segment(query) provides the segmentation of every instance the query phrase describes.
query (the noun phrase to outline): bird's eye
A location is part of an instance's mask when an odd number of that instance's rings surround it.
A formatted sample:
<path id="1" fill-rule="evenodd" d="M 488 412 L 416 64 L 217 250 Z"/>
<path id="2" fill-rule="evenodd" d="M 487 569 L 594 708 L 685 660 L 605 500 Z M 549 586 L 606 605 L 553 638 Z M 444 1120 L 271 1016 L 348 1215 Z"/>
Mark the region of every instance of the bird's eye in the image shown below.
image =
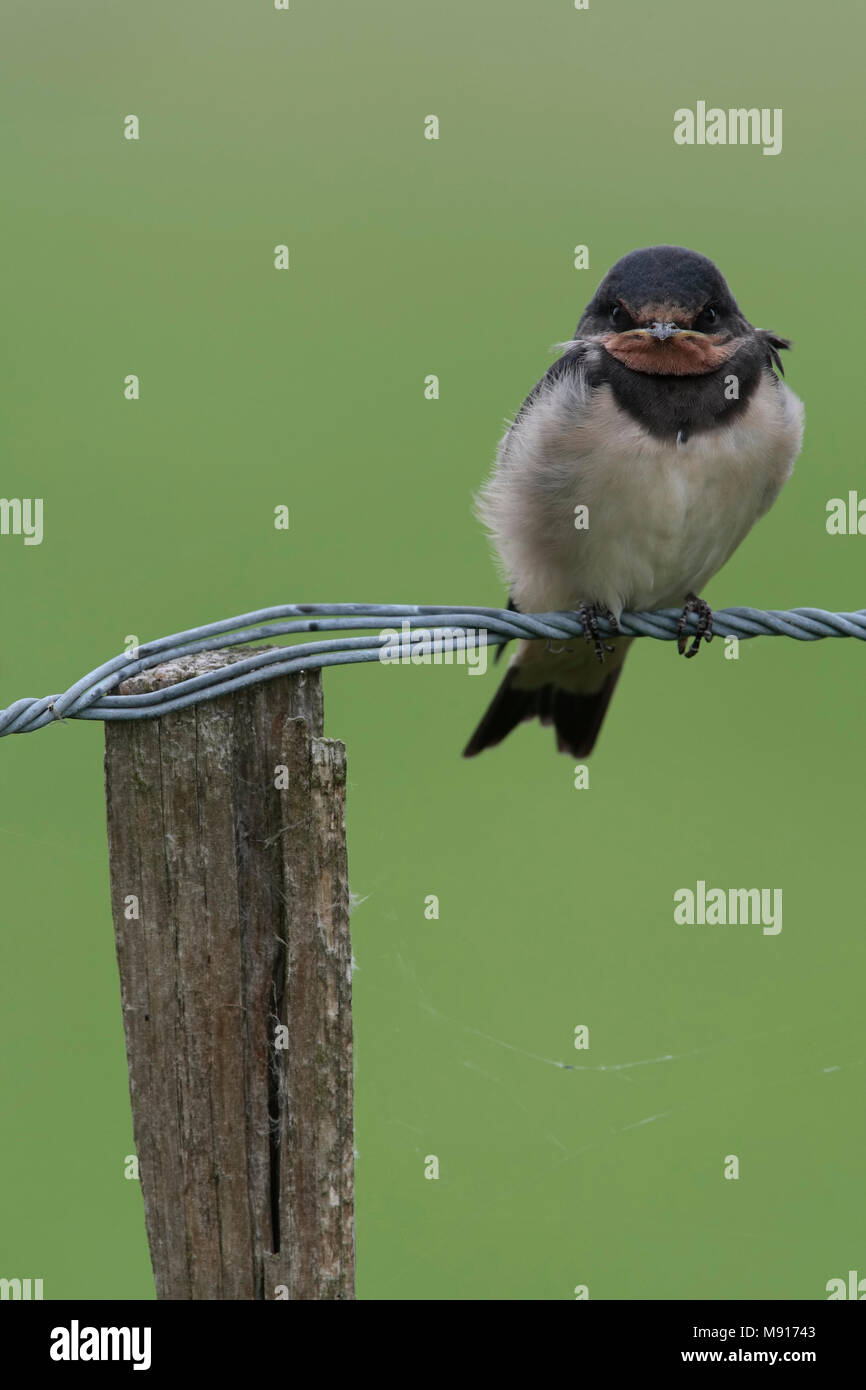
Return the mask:
<path id="1" fill-rule="evenodd" d="M 719 312 L 712 306 L 706 306 L 698 316 L 696 326 L 702 328 L 707 327 L 711 327 L 717 323 L 719 318 Z"/>
<path id="2" fill-rule="evenodd" d="M 619 305 L 612 305 L 609 312 L 610 321 L 613 326 L 619 329 L 625 328 L 631 322 L 630 317 L 626 311 Z"/>

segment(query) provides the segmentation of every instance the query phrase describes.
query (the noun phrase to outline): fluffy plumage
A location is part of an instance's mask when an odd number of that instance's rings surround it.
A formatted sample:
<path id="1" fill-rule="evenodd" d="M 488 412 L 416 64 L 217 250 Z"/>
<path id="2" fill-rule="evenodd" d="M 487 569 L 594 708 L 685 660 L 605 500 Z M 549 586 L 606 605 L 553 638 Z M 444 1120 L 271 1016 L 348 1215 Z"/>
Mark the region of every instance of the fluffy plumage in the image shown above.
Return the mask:
<path id="1" fill-rule="evenodd" d="M 698 594 L 771 505 L 792 470 L 802 439 L 803 405 L 773 371 L 784 340 L 749 325 L 712 262 L 682 248 L 662 247 L 631 253 L 614 267 L 583 314 L 575 337 L 531 393 L 500 443 L 494 471 L 478 498 L 478 514 L 488 529 L 514 605 L 524 613 L 575 609 L 582 603 L 607 608 L 616 618 L 623 611 L 683 606 L 689 593 Z M 539 642 L 520 642 L 493 704 L 465 750 L 468 757 L 501 740 L 521 720 L 536 717 L 555 726 L 559 749 L 579 758 L 587 755 L 594 743 L 630 643 L 619 637 L 602 665 L 581 638 L 570 641 L 566 652 Z M 647 369 L 630 368 L 622 359 L 645 362 L 658 344 L 659 353 L 681 352 L 682 371 Z M 575 529 L 577 507 L 589 508 L 589 529 Z"/>

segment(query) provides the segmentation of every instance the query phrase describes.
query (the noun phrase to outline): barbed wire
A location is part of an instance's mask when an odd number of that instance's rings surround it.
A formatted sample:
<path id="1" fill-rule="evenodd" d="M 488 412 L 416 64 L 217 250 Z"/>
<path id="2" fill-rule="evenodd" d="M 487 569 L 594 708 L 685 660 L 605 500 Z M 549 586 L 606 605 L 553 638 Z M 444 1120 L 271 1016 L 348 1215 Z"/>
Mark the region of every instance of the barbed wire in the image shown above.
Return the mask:
<path id="1" fill-rule="evenodd" d="M 0 736 L 31 732 L 64 719 L 122 720 L 151 718 L 188 707 L 287 673 L 360 662 L 382 661 L 384 647 L 407 662 L 418 646 L 408 634 L 430 631 L 432 648 L 446 639 L 431 634 L 446 628 L 453 651 L 465 650 L 468 643 L 495 647 L 515 638 L 552 640 L 584 636 L 578 613 L 523 614 L 495 608 L 414 605 L 312 604 L 275 606 L 204 625 L 146 643 L 118 655 L 80 679 L 64 693 L 40 698 L 21 698 L 0 712 Z M 720 610 L 713 614 L 714 634 L 747 639 L 759 636 L 784 636 L 802 641 L 849 637 L 866 640 L 866 610 L 836 613 L 814 608 L 765 611 L 743 607 Z M 399 620 L 401 628 L 277 647 L 151 692 L 122 695 L 110 694 L 123 682 L 147 669 L 196 653 L 302 633 L 341 632 L 382 627 L 384 619 Z M 605 618 L 599 618 L 600 633 L 676 640 L 681 611 L 662 611 L 622 614 L 617 629 Z M 692 613 L 685 624 L 685 632 L 695 634 L 697 621 Z"/>

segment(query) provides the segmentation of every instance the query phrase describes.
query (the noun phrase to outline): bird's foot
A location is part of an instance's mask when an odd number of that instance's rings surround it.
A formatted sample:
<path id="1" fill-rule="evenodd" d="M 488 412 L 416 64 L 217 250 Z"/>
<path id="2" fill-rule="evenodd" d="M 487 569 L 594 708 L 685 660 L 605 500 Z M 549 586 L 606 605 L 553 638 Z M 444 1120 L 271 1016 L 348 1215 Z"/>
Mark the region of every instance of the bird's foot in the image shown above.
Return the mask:
<path id="1" fill-rule="evenodd" d="M 600 616 L 608 620 L 616 631 L 618 631 L 617 621 L 613 613 L 603 605 L 581 603 L 577 611 L 582 624 L 585 642 L 593 642 L 596 656 L 599 662 L 604 662 L 605 652 L 612 652 L 616 649 L 612 644 L 605 642 L 601 635 L 598 622 Z"/>
<path id="2" fill-rule="evenodd" d="M 702 639 L 710 643 L 713 635 L 713 613 L 707 602 L 690 592 L 686 596 L 686 601 L 677 626 L 677 643 L 679 654 L 690 658 L 697 654 Z M 685 629 L 688 618 L 693 613 L 697 616 L 696 632 L 692 638 L 691 646 L 688 646 L 688 636 Z"/>

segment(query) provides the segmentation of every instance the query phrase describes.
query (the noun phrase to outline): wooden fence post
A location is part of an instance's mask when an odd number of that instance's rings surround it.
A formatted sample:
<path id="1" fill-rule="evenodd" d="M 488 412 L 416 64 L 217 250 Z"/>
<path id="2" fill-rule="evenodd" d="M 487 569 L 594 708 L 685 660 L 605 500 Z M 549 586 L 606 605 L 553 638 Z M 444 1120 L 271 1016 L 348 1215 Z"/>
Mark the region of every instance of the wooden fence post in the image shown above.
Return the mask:
<path id="1" fill-rule="evenodd" d="M 105 772 L 112 900 L 137 1154 L 157 1296 L 162 1299 L 354 1299 L 354 1257 L 351 966 L 345 839 L 345 747 L 322 737 L 322 695 L 319 671 L 278 678 L 154 720 L 106 722 Z M 123 695 L 153 690 L 249 656 L 248 648 L 186 656 L 125 681 Z"/>

